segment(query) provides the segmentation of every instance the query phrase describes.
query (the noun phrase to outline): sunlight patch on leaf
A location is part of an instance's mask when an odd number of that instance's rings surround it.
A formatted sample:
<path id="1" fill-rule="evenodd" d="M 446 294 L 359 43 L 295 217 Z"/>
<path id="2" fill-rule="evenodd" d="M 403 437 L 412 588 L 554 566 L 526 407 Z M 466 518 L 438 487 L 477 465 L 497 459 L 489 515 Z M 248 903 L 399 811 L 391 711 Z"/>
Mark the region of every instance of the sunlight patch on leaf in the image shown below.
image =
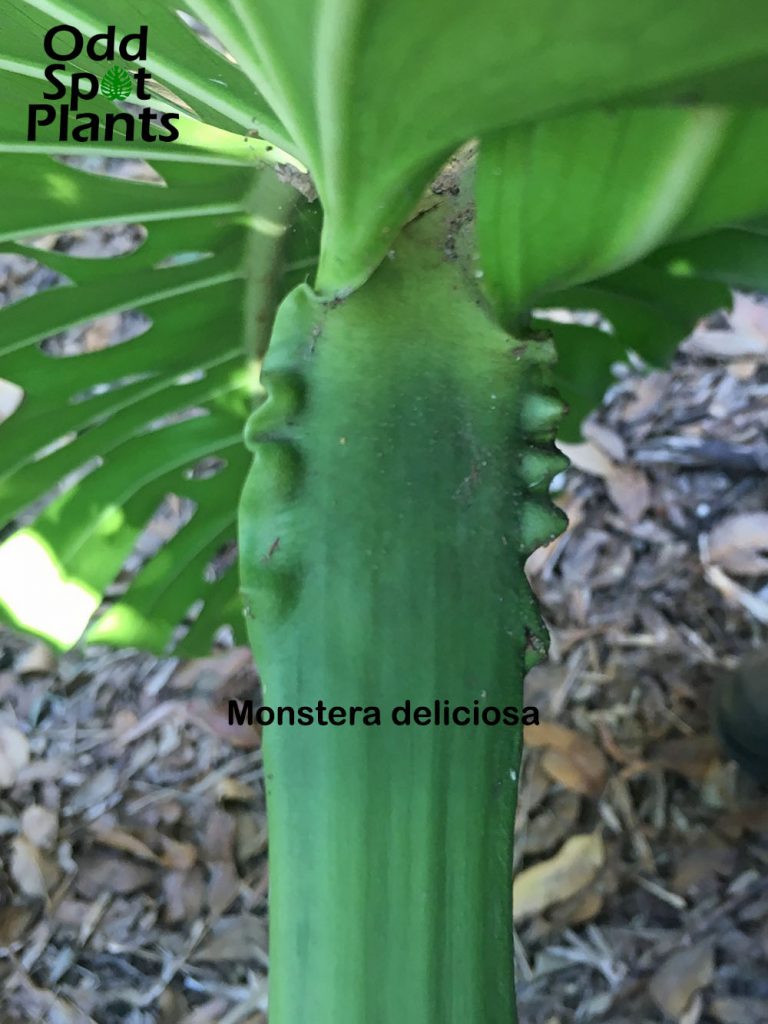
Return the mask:
<path id="1" fill-rule="evenodd" d="M 44 181 L 48 192 L 51 197 L 64 203 L 73 205 L 77 202 L 80 195 L 80 191 L 73 181 L 60 175 L 52 171 L 45 175 Z"/>
<path id="2" fill-rule="evenodd" d="M 100 602 L 100 594 L 79 580 L 68 577 L 63 571 L 52 549 L 33 529 L 27 528 L 16 533 L 0 545 L 0 601 L 10 619 L 19 627 L 38 634 L 60 648 L 69 647 L 77 641 Z"/>
<path id="3" fill-rule="evenodd" d="M 283 227 L 278 223 L 262 216 L 255 215 L 247 218 L 247 224 L 256 232 L 269 238 L 279 238 L 283 233 Z"/>
<path id="4" fill-rule="evenodd" d="M 682 259 L 677 259 L 670 261 L 667 265 L 667 270 L 671 277 L 691 277 L 695 272 L 695 268 L 690 260 Z"/>
<path id="5" fill-rule="evenodd" d="M 98 619 L 88 637 L 90 643 L 99 643 L 108 642 L 105 638 L 113 635 L 122 636 L 143 635 L 146 631 L 149 624 L 144 616 L 135 607 L 123 603 L 108 609 Z"/>

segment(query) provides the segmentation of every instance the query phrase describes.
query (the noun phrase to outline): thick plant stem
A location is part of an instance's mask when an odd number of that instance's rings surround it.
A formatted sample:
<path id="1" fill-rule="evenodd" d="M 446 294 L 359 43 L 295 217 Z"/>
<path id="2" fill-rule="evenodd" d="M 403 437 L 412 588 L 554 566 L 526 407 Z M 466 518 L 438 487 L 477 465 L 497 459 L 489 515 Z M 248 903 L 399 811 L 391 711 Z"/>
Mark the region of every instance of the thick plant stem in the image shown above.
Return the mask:
<path id="1" fill-rule="evenodd" d="M 527 654 L 541 649 L 541 631 L 522 569 L 524 553 L 559 532 L 561 519 L 539 494 L 560 463 L 547 443 L 560 403 L 538 390 L 542 367 L 551 356 L 547 342 L 520 343 L 493 326 L 439 239 L 441 223 L 435 213 L 407 230 L 391 258 L 360 291 L 341 303 L 324 304 L 305 287 L 293 292 L 280 310 L 266 366 L 267 403 L 250 419 L 248 434 L 256 455 L 241 507 L 241 569 L 250 633 L 268 707 L 359 706 L 380 709 L 381 725 L 266 725 L 263 734 L 270 834 L 271 1024 L 511 1024 L 515 1021 L 511 929 L 511 847 L 521 736 L 519 724 L 393 724 L 392 708 L 404 704 L 485 710 L 522 706 L 521 681 Z"/>

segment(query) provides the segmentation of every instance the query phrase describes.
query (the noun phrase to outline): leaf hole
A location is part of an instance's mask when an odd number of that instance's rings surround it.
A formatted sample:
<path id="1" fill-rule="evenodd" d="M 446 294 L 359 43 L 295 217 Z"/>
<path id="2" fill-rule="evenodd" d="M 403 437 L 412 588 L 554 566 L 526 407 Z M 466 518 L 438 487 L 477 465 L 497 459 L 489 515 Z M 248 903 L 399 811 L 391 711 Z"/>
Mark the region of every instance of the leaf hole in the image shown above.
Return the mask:
<path id="1" fill-rule="evenodd" d="M 75 405 L 107 393 L 112 393 L 150 378 L 154 375 L 148 371 L 124 376 L 111 381 L 99 382 L 69 397 L 69 404 Z"/>
<path id="2" fill-rule="evenodd" d="M 141 434 L 146 434 L 155 432 L 190 420 L 204 417 L 210 415 L 210 411 L 203 407 L 192 407 L 165 415 L 150 422 L 142 429 Z"/>
<path id="3" fill-rule="evenodd" d="M 220 648 L 227 649 L 235 648 L 235 635 L 233 627 L 225 623 L 217 629 L 213 636 L 213 646 L 215 650 Z"/>
<path id="4" fill-rule="evenodd" d="M 56 438 L 36 451 L 33 456 L 32 461 L 36 462 L 41 460 L 72 443 L 78 436 L 75 431 L 71 431 Z"/>
<path id="5" fill-rule="evenodd" d="M 198 19 L 181 9 L 176 9 L 175 13 L 185 26 L 198 37 L 198 39 L 231 64 L 238 65 L 238 61 L 209 27 Z M 216 84 L 224 85 L 223 81 Z"/>
<path id="6" fill-rule="evenodd" d="M 0 308 L 10 306 L 37 293 L 72 284 L 69 278 L 49 268 L 34 258 L 15 254 L 0 254 Z"/>
<path id="7" fill-rule="evenodd" d="M 216 476 L 225 469 L 228 464 L 227 460 L 217 456 L 207 456 L 198 461 L 193 466 L 186 468 L 183 472 L 184 478 L 190 480 L 205 480 L 210 479 Z"/>
<path id="8" fill-rule="evenodd" d="M 147 162 L 141 159 L 117 157 L 66 155 L 51 155 L 51 159 L 75 170 L 89 174 L 131 181 L 136 183 L 163 187 L 167 185 L 165 179 Z"/>
<path id="9" fill-rule="evenodd" d="M 565 324 L 575 324 L 587 327 L 593 327 L 607 334 L 615 334 L 613 325 L 599 310 L 591 309 L 580 309 L 568 307 L 555 307 L 551 308 L 541 308 L 534 309 L 532 314 L 534 318 Z"/>
<path id="10" fill-rule="evenodd" d="M 199 113 L 184 99 L 172 89 L 163 83 L 153 78 L 151 85 L 152 95 L 157 97 L 162 100 L 175 106 L 197 119 L 201 119 Z"/>
<path id="11" fill-rule="evenodd" d="M 209 251 L 181 251 L 173 254 L 161 260 L 154 265 L 153 269 L 165 269 L 195 263 L 211 258 L 214 254 Z"/>
<path id="12" fill-rule="evenodd" d="M 50 234 L 17 240 L 18 244 L 41 250 L 62 253 L 76 258 L 87 259 L 107 259 L 125 255 L 135 252 L 143 245 L 147 237 L 147 230 L 143 225 L 134 223 L 117 223 L 91 228 Z"/>
<path id="13" fill-rule="evenodd" d="M 30 524 L 57 499 L 73 489 L 88 476 L 103 466 L 103 458 L 94 456 L 73 469 L 58 480 L 46 491 L 25 507 L 10 524 L 6 524 L 0 531 L 0 540 L 4 540 L 18 529 Z M 74 441 L 78 437 L 76 433 L 72 432 L 58 438 L 53 442 L 40 449 L 35 455 L 33 461 L 38 462 Z"/>
<path id="14" fill-rule="evenodd" d="M 204 379 L 207 375 L 205 369 L 201 368 L 197 368 L 181 374 L 174 379 L 173 384 L 177 386 L 185 386 L 189 384 L 198 382 Z"/>
<path id="15" fill-rule="evenodd" d="M 4 378 L 0 378 L 0 425 L 7 420 L 16 412 L 24 400 L 25 394 L 24 389 L 18 385 Z"/>
<path id="16" fill-rule="evenodd" d="M 204 582 L 211 584 L 216 582 L 222 578 L 234 565 L 237 559 L 238 549 L 235 540 L 227 542 L 220 547 L 206 565 L 203 571 L 203 578 Z"/>
<path id="17" fill-rule="evenodd" d="M 152 319 L 139 310 L 130 310 L 119 313 L 108 314 L 74 326 L 40 342 L 40 349 L 45 355 L 56 358 L 64 358 L 92 353 L 123 344 L 144 335 L 153 325 Z"/>
<path id="18" fill-rule="evenodd" d="M 118 580 L 124 582 L 124 576 L 132 576 L 149 561 L 166 545 L 191 521 L 197 510 L 197 501 L 172 493 L 168 493 L 164 497 L 144 529 L 135 542 L 132 552 L 126 562 Z"/>
<path id="19" fill-rule="evenodd" d="M 201 616 L 205 606 L 205 598 L 199 597 L 190 605 L 173 631 L 172 636 L 165 649 L 166 654 L 170 654 L 184 639 L 189 633 L 196 620 Z"/>
<path id="20" fill-rule="evenodd" d="M 167 544 L 171 542 L 192 519 L 197 511 L 197 504 L 194 500 L 172 493 L 167 493 L 159 502 L 154 511 L 135 540 L 133 546 L 117 576 L 105 589 L 100 618 L 107 614 L 112 606 L 123 597 L 133 583 L 137 575 Z"/>

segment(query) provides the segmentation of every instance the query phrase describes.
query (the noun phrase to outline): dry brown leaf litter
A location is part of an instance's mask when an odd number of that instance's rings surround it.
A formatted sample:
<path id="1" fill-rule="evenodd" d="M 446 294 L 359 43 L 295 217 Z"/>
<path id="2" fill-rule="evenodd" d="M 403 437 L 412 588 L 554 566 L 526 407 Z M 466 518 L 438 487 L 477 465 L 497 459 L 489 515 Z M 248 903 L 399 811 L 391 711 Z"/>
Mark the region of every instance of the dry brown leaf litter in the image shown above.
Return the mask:
<path id="1" fill-rule="evenodd" d="M 592 1020 L 728 1024 L 730 1020 L 768 1022 L 768 883 L 768 815 L 761 791 L 726 761 L 710 731 L 709 702 L 713 678 L 751 648 L 765 643 L 768 605 L 768 306 L 748 296 L 738 296 L 733 316 L 714 317 L 685 342 L 669 373 L 624 374 L 584 430 L 584 442 L 566 447 L 573 463 L 559 499 L 572 521 L 569 532 L 529 560 L 529 574 L 552 630 L 552 662 L 530 674 L 526 700 L 540 703 L 551 731 L 528 745 L 517 827 L 518 885 L 531 871 L 554 872 L 576 837 L 602 835 L 604 863 L 577 897 L 555 875 L 540 914 L 518 924 L 517 949 L 522 1021 L 526 1024 L 564 1024 Z M 599 787 L 598 761 L 592 747 L 607 760 L 606 784 Z M 569 742 L 582 755 L 568 757 Z"/>
<path id="2" fill-rule="evenodd" d="M 229 651 L 217 658 L 183 665 L 134 654 L 95 652 L 65 657 L 54 669 L 21 675 L 10 668 L 0 673 L 6 775 L 0 799 L 0 837 L 4 867 L 0 889 L 0 972 L 3 976 L 3 1021 L 58 1020 L 190 1021 L 209 1004 L 217 1008 L 211 1020 L 222 1020 L 236 1007 L 250 1007 L 248 1020 L 259 1020 L 266 1001 L 266 839 L 258 736 L 236 746 L 213 725 L 227 695 L 252 696 L 258 682 L 242 651 Z M 24 659 L 23 642 L 9 638 L 16 661 Z"/>

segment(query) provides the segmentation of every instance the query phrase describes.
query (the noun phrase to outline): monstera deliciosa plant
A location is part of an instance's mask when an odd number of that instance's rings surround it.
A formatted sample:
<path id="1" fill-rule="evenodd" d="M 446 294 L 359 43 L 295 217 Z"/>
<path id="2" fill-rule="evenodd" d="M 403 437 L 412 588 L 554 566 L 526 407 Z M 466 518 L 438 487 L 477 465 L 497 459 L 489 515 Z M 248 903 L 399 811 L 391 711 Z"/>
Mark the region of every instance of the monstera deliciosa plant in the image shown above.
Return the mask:
<path id="1" fill-rule="evenodd" d="M 573 433 L 628 348 L 657 363 L 701 315 L 728 302 L 728 285 L 759 286 L 768 272 L 768 41 L 768 6 L 761 0 L 614 3 L 610 0 L 375 0 L 2 0 L 1 239 L 4 253 L 32 256 L 64 278 L 64 284 L 9 306 L 0 317 L 0 374 L 23 399 L 0 429 L 0 605 L 6 620 L 66 648 L 79 639 L 193 653 L 204 651 L 222 624 L 251 642 L 269 706 L 391 707 L 398 704 L 479 709 L 479 724 L 276 726 L 263 730 L 271 846 L 271 1024 L 506 1024 L 515 1020 L 511 931 L 511 842 L 521 730 L 481 718 L 485 708 L 521 705 L 523 671 L 544 655 L 547 639 L 522 569 L 527 554 L 562 530 L 561 516 L 547 499 L 550 480 L 563 463 L 552 438 Z M 119 258 L 86 260 L 29 244 L 40 236 L 124 223 L 143 225 L 144 244 Z M 126 344 L 59 359 L 50 337 L 105 316 L 140 313 L 149 329 Z M 194 514 L 123 588 L 112 586 L 155 510 L 169 494 L 194 502 Z M 84 155 L 149 160 L 159 179 L 143 182 L 93 175 L 69 158 Z M 139 111 L 149 94 L 153 117 L 173 117 L 176 137 L 162 136 Z M 210 570 L 239 534 L 239 565 Z M 592 321 L 560 317 L 563 308 L 593 311 Z"/>

